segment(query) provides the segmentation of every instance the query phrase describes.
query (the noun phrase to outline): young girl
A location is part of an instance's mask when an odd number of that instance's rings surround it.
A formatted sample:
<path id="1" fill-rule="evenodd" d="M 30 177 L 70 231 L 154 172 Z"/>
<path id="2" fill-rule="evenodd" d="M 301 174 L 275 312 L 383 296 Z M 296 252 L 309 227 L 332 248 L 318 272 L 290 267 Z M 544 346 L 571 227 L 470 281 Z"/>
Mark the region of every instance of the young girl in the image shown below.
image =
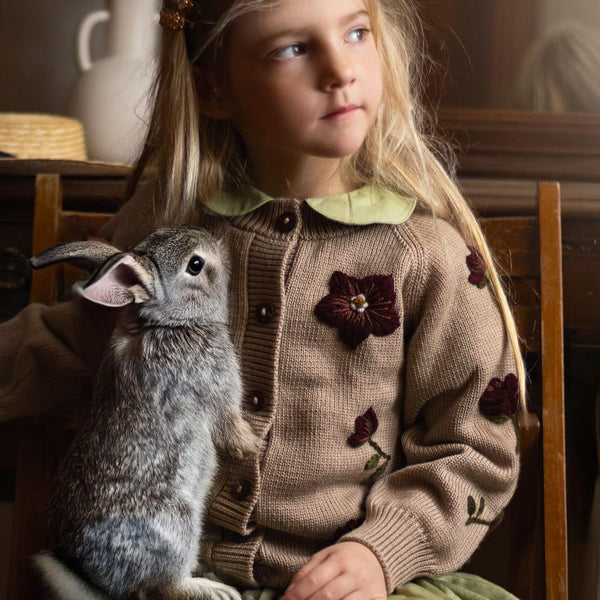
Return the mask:
<path id="1" fill-rule="evenodd" d="M 513 598 L 481 579 L 451 573 L 463 565 L 501 514 L 514 490 L 519 465 L 514 422 L 524 381 L 515 328 L 484 238 L 466 203 L 426 142 L 418 99 L 420 69 L 416 51 L 417 32 L 408 3 L 393 0 L 170 0 L 162 9 L 163 40 L 154 111 L 147 141 L 129 189 L 137 191 L 104 232 L 116 244 L 128 248 L 159 224 L 197 223 L 220 235 L 232 255 L 231 328 L 242 361 L 247 419 L 264 443 L 262 455 L 244 462 L 221 462 L 207 510 L 206 533 L 202 541 L 202 564 L 223 580 L 244 589 L 273 588 L 286 600 L 379 600 L 396 591 L 396 598 Z M 64 399 L 85 398 L 94 361 L 101 349 L 111 315 L 76 300 L 50 309 L 32 305 L 1 331 L 5 344 L 0 402 L 3 418 L 33 413 Z M 44 374 L 44 390 L 34 385 L 30 373 Z M 143 173 L 152 183 L 137 186 Z"/>

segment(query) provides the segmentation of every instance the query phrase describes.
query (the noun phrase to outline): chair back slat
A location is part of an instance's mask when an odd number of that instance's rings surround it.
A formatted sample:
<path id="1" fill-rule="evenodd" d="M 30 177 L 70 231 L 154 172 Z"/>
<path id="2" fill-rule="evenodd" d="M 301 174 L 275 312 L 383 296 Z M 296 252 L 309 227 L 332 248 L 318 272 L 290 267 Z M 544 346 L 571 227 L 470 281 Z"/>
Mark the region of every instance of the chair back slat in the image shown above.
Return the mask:
<path id="1" fill-rule="evenodd" d="M 521 445 L 521 470 L 517 492 L 507 511 L 508 526 L 501 532 L 493 532 L 472 561 L 474 570 L 489 575 L 481 565 L 490 552 L 499 557 L 503 550 L 510 552 L 509 588 L 520 598 L 528 600 L 567 600 L 567 565 L 564 400 L 562 297 L 562 258 L 559 185 L 554 183 L 540 183 L 538 187 L 538 215 L 481 218 L 480 222 L 498 265 L 513 312 L 532 383 L 529 390 L 530 407 L 535 413 L 530 415 L 528 428 L 523 418 L 520 423 Z"/>
<path id="2" fill-rule="evenodd" d="M 567 560 L 567 522 L 566 499 L 564 380 L 562 265 L 562 253 L 560 195 L 558 184 L 546 183 L 540 185 L 540 213 L 539 217 L 542 294 L 541 301 L 542 327 L 542 359 L 543 369 L 542 386 L 543 408 L 543 453 L 545 521 L 544 528 L 547 542 L 545 546 L 547 594 L 548 600 L 564 600 L 568 595 Z"/>
<path id="3" fill-rule="evenodd" d="M 36 177 L 36 198 L 34 210 L 32 253 L 37 254 L 59 242 L 60 236 L 60 216 L 62 208 L 62 181 L 59 175 L 41 174 Z M 30 302 L 37 302 L 50 305 L 55 303 L 58 297 L 58 287 L 60 266 L 55 265 L 32 273 L 30 293 Z"/>

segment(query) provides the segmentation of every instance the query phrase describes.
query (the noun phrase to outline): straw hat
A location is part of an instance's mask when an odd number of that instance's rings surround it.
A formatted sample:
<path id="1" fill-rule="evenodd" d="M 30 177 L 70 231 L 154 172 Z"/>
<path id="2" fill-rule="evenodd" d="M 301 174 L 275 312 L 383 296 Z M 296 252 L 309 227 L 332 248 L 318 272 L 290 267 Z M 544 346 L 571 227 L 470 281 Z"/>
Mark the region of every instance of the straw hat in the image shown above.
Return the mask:
<path id="1" fill-rule="evenodd" d="M 21 159 L 58 159 L 87 160 L 87 155 L 83 127 L 79 120 L 60 116 L 43 114 L 23 113 L 0 113 L 0 151 L 14 156 Z"/>

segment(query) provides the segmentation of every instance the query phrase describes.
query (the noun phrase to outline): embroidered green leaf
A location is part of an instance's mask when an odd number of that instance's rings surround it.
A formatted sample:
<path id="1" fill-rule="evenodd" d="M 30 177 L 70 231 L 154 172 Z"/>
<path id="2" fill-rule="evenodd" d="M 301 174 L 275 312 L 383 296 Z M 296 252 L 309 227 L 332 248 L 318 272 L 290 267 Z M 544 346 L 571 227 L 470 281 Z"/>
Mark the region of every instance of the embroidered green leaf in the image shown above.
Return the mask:
<path id="1" fill-rule="evenodd" d="M 376 453 L 367 461 L 365 465 L 364 470 L 370 470 L 374 468 L 379 464 L 380 456 L 380 455 Z"/>
<path id="2" fill-rule="evenodd" d="M 369 478 L 369 483 L 374 483 L 378 478 L 382 476 L 386 468 L 387 464 L 387 462 L 385 462 L 377 468 L 377 470 L 372 473 Z"/>
<path id="3" fill-rule="evenodd" d="M 484 525 L 490 528 L 494 527 L 502 520 L 503 512 L 494 519 L 490 521 L 481 517 L 485 509 L 485 501 L 483 497 L 481 497 L 478 508 L 475 499 L 471 496 L 469 496 L 467 502 L 467 508 L 469 516 L 465 523 L 465 525 L 477 524 Z"/>
<path id="4" fill-rule="evenodd" d="M 477 518 L 481 516 L 484 510 L 485 506 L 485 502 L 484 497 L 481 497 L 480 504 L 476 516 Z"/>
<path id="5" fill-rule="evenodd" d="M 510 416 L 501 416 L 493 417 L 487 416 L 486 418 L 490 421 L 496 424 L 500 424 L 501 425 L 507 422 L 513 418 Z"/>
<path id="6" fill-rule="evenodd" d="M 475 513 L 477 509 L 475 500 L 472 496 L 468 496 L 468 513 L 471 518 Z"/>

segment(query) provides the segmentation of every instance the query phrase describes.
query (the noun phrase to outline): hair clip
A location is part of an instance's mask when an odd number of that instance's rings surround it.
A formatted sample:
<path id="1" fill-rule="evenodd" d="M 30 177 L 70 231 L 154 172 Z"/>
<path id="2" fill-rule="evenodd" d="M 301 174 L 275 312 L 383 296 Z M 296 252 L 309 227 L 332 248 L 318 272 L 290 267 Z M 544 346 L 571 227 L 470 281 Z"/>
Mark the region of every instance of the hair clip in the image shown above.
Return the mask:
<path id="1" fill-rule="evenodd" d="M 200 9 L 196 4 L 195 0 L 165 0 L 163 7 L 160 13 L 160 18 L 159 23 L 165 28 L 176 31 L 184 29 L 186 27 L 195 27 L 195 21 L 191 12 L 199 13 Z"/>

